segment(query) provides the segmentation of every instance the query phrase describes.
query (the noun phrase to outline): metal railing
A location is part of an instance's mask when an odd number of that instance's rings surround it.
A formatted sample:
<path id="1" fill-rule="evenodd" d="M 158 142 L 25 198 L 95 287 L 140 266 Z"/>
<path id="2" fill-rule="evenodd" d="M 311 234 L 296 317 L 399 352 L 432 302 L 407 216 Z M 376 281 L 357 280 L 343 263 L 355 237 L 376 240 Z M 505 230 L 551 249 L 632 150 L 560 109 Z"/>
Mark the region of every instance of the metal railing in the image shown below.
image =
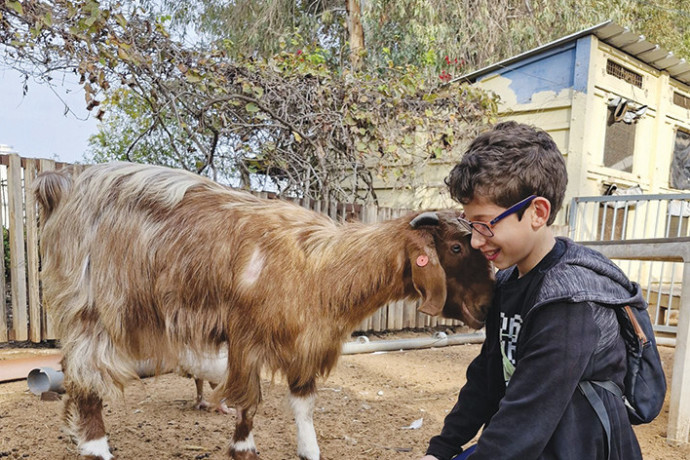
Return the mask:
<path id="1" fill-rule="evenodd" d="M 690 238 L 686 237 L 620 241 L 603 241 L 584 243 L 588 246 L 599 251 L 613 260 L 659 261 L 679 263 L 682 267 L 682 278 L 679 296 L 679 304 L 677 308 L 679 312 L 673 364 L 667 434 L 668 441 L 674 444 L 682 444 L 687 443 L 690 430 L 690 363 L 688 356 L 690 344 Z M 657 336 L 657 343 L 662 338 Z"/>
<path id="2" fill-rule="evenodd" d="M 690 236 L 690 194 L 625 195 L 617 195 L 574 198 L 571 203 L 569 215 L 569 236 L 574 240 L 582 242 L 595 242 L 660 239 L 671 240 Z M 683 273 L 683 264 L 679 262 L 665 261 L 635 260 L 614 260 L 620 266 L 630 279 L 639 283 L 645 292 L 646 299 L 650 306 L 650 313 L 656 332 L 677 333 Z"/>
<path id="3" fill-rule="evenodd" d="M 690 217 L 690 194 L 633 195 L 582 197 L 572 198 L 569 216 L 570 238 L 580 241 L 602 241 L 638 239 L 649 239 L 690 236 L 688 221 Z"/>

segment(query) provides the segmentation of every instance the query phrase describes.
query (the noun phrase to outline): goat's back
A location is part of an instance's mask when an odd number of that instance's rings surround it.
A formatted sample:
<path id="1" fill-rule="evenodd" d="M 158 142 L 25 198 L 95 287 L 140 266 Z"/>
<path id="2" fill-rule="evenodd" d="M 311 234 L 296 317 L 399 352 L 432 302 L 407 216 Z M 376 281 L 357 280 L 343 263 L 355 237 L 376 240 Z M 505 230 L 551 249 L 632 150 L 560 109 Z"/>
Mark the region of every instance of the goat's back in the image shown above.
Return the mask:
<path id="1" fill-rule="evenodd" d="M 141 359 L 152 349 L 175 348 L 181 344 L 219 344 L 227 341 L 227 323 L 256 323 L 256 335 L 287 336 L 285 331 L 266 331 L 266 325 L 277 324 L 284 328 L 288 320 L 283 304 L 260 309 L 253 307 L 266 301 L 272 288 L 260 282 L 259 276 L 268 277 L 283 290 L 286 298 L 298 298 L 305 284 L 276 265 L 288 261 L 293 268 L 309 269 L 304 244 L 311 240 L 312 252 L 324 251 L 336 227 L 330 219 L 292 204 L 276 200 L 264 200 L 247 193 L 231 190 L 198 175 L 168 168 L 122 163 L 91 166 L 77 177 L 71 187 L 61 187 L 59 200 L 47 186 L 35 191 L 43 196 L 41 203 L 55 202 L 43 223 L 42 240 L 46 302 L 57 317 L 59 330 L 67 334 L 76 322 L 92 316 L 114 340 Z M 286 316 L 285 321 L 263 321 L 270 315 Z M 324 238 L 313 238 L 313 234 L 322 234 Z M 49 184 L 54 181 L 43 179 L 42 183 Z"/>

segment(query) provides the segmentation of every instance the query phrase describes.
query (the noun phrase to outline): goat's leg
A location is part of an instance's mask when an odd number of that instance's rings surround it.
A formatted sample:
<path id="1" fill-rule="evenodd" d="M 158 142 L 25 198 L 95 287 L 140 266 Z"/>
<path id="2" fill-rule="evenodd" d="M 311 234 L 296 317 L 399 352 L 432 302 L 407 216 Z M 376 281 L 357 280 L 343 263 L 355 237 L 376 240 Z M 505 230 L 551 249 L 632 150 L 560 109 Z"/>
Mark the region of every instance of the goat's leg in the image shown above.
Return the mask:
<path id="1" fill-rule="evenodd" d="M 259 460 L 255 445 L 252 431 L 253 427 L 253 419 L 256 411 L 256 407 L 242 408 L 237 407 L 237 420 L 231 448 L 230 449 L 230 457 L 234 460 Z"/>
<path id="2" fill-rule="evenodd" d="M 315 403 L 316 388 L 315 381 L 313 380 L 306 385 L 290 384 L 290 392 L 289 399 L 297 428 L 297 451 L 298 455 L 301 460 L 319 460 L 321 457 L 313 422 L 313 414 Z"/>
<path id="3" fill-rule="evenodd" d="M 92 460 L 110 460 L 114 458 L 110 451 L 105 431 L 105 427 L 102 415 L 102 398 L 92 391 L 80 388 L 69 382 L 65 384 L 68 397 L 65 402 L 64 411 L 65 420 L 78 446 L 78 451 L 80 455 Z"/>
<path id="4" fill-rule="evenodd" d="M 202 379 L 194 378 L 197 392 L 195 408 L 199 410 L 209 410 L 213 407 L 209 402 L 204 399 L 203 394 L 203 388 L 204 380 Z M 227 415 L 233 413 L 234 413 L 234 409 L 230 409 L 226 404 L 224 399 L 214 406 L 214 410 L 219 413 Z M 218 385 L 210 381 L 209 384 L 211 389 L 215 389 Z"/>
<path id="5" fill-rule="evenodd" d="M 91 460 L 110 460 L 114 458 L 110 451 L 103 418 L 103 397 L 119 394 L 117 387 L 122 388 L 128 379 L 137 376 L 127 356 L 120 355 L 107 333 L 92 323 L 77 322 L 64 329 L 62 369 L 64 374 L 64 384 L 67 395 L 64 407 L 64 418 L 68 432 L 77 444 L 79 454 Z"/>
<path id="6" fill-rule="evenodd" d="M 194 379 L 197 393 L 196 398 L 196 403 L 195 408 L 199 410 L 204 410 L 209 408 L 209 404 L 203 397 L 203 388 L 204 380 L 202 379 L 196 378 Z"/>
<path id="7" fill-rule="evenodd" d="M 223 396 L 225 400 L 237 401 L 236 418 L 236 424 L 230 448 L 230 457 L 235 460 L 259 460 L 252 431 L 254 417 L 261 399 L 260 366 L 237 359 L 229 360 L 227 377 L 216 390 L 216 399 Z M 238 356 L 248 356 L 240 351 Z"/>
<path id="8" fill-rule="evenodd" d="M 235 410 L 228 407 L 225 402 L 225 399 L 222 399 L 215 408 L 215 412 L 221 413 L 227 415 L 231 414 L 235 412 Z M 217 383 L 209 382 L 211 389 L 215 389 L 217 387 Z"/>

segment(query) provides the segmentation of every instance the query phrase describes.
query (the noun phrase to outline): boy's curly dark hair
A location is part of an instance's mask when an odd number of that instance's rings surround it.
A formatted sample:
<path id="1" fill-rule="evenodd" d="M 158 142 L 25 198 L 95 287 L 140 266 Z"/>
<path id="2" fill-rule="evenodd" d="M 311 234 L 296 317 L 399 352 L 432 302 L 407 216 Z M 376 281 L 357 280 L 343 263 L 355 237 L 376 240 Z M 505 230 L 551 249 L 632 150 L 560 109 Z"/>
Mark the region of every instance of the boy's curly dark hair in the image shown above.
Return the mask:
<path id="1" fill-rule="evenodd" d="M 565 161 L 557 146 L 549 134 L 538 128 L 511 121 L 498 124 L 491 130 L 480 135 L 473 141 L 459 163 L 454 167 L 445 181 L 449 188 L 451 196 L 460 203 L 467 204 L 478 194 L 503 207 L 509 207 L 531 195 L 537 195 L 548 199 L 552 207 L 547 226 L 552 224 L 562 204 L 567 183 L 567 174 Z"/>

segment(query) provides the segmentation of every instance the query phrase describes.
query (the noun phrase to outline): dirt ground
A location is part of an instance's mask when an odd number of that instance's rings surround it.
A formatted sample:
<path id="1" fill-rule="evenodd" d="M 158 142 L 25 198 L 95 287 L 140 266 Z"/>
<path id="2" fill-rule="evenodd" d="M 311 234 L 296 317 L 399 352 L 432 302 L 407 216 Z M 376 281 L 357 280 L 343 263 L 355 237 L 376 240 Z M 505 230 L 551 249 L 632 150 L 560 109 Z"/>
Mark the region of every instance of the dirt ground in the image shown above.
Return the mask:
<path id="1" fill-rule="evenodd" d="M 324 460 L 378 459 L 383 460 L 418 459 L 423 455 L 429 438 L 440 431 L 445 414 L 454 404 L 468 364 L 479 353 L 480 345 L 463 345 L 432 349 L 343 356 L 331 376 L 320 384 L 315 415 L 315 425 Z M 142 459 L 224 459 L 235 416 L 195 410 L 193 406 L 195 391 L 193 380 L 169 374 L 134 382 L 126 389 L 124 399 L 106 402 L 105 417 L 111 446 L 119 460 Z M 25 380 L 0 384 L 0 459 L 77 459 L 74 447 L 61 430 L 61 402 L 47 402 L 30 393 Z M 255 439 L 262 458 L 266 460 L 296 459 L 295 427 L 288 407 L 285 382 L 264 380 L 264 400 L 255 419 Z M 690 446 L 672 447 L 666 443 L 665 436 L 668 419 L 668 394 L 666 406 L 656 422 L 635 428 L 646 460 L 690 459 Z M 660 347 L 670 383 L 673 348 Z M 417 429 L 408 429 L 419 418 L 423 425 Z M 402 337 L 398 335 L 384 337 L 390 339 Z"/>

